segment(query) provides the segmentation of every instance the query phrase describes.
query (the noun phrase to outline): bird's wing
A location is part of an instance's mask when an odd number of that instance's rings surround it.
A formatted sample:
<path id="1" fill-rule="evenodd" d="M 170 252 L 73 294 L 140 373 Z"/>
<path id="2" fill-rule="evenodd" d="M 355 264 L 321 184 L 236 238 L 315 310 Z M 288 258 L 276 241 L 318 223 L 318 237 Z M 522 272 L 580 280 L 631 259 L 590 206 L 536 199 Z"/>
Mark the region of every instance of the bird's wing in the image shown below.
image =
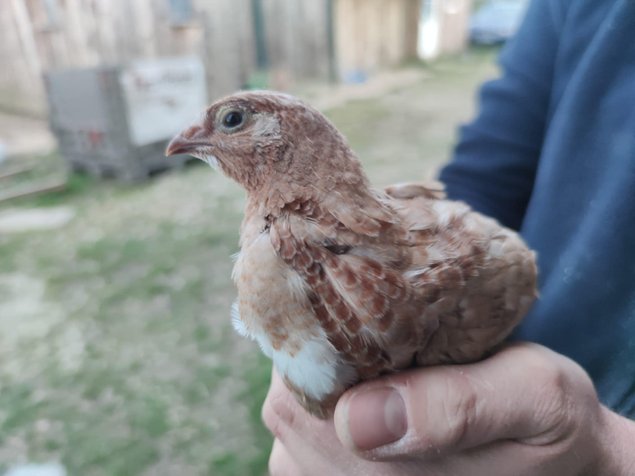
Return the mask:
<path id="1" fill-rule="evenodd" d="M 506 337 L 526 313 L 536 296 L 536 274 L 535 255 L 522 241 L 516 233 L 503 227 L 494 220 L 474 212 L 465 204 L 431 196 L 428 189 L 417 190 L 413 185 L 386 189 L 392 207 L 401 218 L 408 231 L 412 246 L 412 260 L 404 274 L 418 292 L 425 289 L 427 305 L 422 311 L 427 315 L 436 314 L 440 326 L 417 357 L 418 364 L 460 363 L 479 359 Z"/>
<path id="2" fill-rule="evenodd" d="M 395 216 L 372 192 L 353 189 L 349 189 L 344 193 L 334 192 L 324 197 L 322 201 L 322 208 L 348 230 L 361 235 L 376 237 L 390 229 L 395 223 Z"/>
<path id="3" fill-rule="evenodd" d="M 334 347 L 357 366 L 361 378 L 368 378 L 397 365 L 404 366 L 405 362 L 394 362 L 386 348 L 413 341 L 417 330 L 408 325 L 412 323 L 406 318 L 403 323 L 396 320 L 409 317 L 403 309 L 411 300 L 414 288 L 399 272 L 378 259 L 383 248 L 387 255 L 399 260 L 399 246 L 376 246 L 376 250 L 362 245 L 370 239 L 367 235 L 355 232 L 348 227 L 352 224 L 365 232 L 385 230 L 382 234 L 389 237 L 398 233 L 389 230 L 389 223 L 395 218 L 378 204 L 371 212 L 334 213 L 330 210 L 308 220 L 295 216 L 277 222 L 271 226 L 271 240 L 279 256 L 301 276 L 306 283 L 308 295 L 316 316 Z"/>
<path id="4" fill-rule="evenodd" d="M 533 254 L 515 233 L 502 227 L 493 220 L 473 212 L 463 203 L 443 200 L 440 192 L 424 187 L 408 185 L 390 189 L 368 211 L 362 206 L 356 211 L 349 205 L 335 207 L 337 213 L 314 206 L 309 220 L 302 214 L 292 214 L 271 226 L 271 240 L 279 256 L 303 278 L 315 314 L 335 348 L 356 365 L 362 378 L 374 376 L 385 370 L 410 365 L 414 353 L 419 364 L 475 361 L 504 339 L 527 311 L 535 296 L 536 271 Z M 354 231 L 349 227 L 367 223 Z"/>

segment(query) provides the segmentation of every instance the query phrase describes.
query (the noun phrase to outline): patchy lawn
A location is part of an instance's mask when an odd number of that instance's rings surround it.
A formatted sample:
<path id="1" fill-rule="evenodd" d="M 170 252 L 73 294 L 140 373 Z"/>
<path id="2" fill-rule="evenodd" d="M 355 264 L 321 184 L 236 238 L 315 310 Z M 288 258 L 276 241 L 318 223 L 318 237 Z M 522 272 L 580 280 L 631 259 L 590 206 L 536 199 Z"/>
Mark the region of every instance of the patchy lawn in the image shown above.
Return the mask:
<path id="1" fill-rule="evenodd" d="M 269 381 L 269 364 L 254 345 L 235 336 L 229 325 L 229 308 L 236 294 L 230 282 L 231 256 L 236 250 L 244 195 L 236 185 L 206 167 L 194 165 L 133 187 L 99 182 L 73 176 L 70 192 L 18 202 L 16 206 L 63 205 L 75 208 L 77 215 L 69 225 L 55 231 L 0 236 L 0 470 L 21 462 L 61 460 L 71 475 L 264 475 L 271 441 L 260 422 L 260 409 Z M 347 136 L 365 164 L 373 182 L 380 184 L 429 177 L 448 156 L 457 123 L 471 116 L 475 85 L 494 74 L 491 52 L 479 51 L 443 61 L 425 69 L 425 78 L 413 86 L 397 89 L 375 99 L 354 101 L 326 112 Z"/>

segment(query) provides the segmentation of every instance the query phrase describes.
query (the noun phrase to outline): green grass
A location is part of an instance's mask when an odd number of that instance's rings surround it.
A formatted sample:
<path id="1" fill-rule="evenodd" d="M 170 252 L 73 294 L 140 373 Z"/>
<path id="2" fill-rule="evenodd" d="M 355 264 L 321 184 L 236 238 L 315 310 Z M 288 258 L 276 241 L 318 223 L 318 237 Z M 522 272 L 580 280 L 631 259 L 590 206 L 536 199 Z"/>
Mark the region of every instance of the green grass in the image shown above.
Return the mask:
<path id="1" fill-rule="evenodd" d="M 10 206 L 21 207 L 63 205 L 75 208 L 77 215 L 67 227 L 54 231 L 0 236 L 0 470 L 21 461 L 61 461 L 72 475 L 264 475 L 272 440 L 260 422 L 260 410 L 269 383 L 270 363 L 261 356 L 257 346 L 234 335 L 229 322 L 229 310 L 236 293 L 231 283 L 231 254 L 237 250 L 238 231 L 244 200 L 242 190 L 225 178 L 203 166 L 192 166 L 134 186 L 95 181 L 83 176 L 72 175 L 66 192 L 17 201 Z M 423 178 L 432 174 L 448 156 L 456 124 L 469 118 L 476 82 L 492 75 L 492 52 L 476 52 L 425 66 L 425 80 L 374 99 L 350 102 L 327 113 L 345 134 L 364 163 L 372 181 L 378 184 Z"/>

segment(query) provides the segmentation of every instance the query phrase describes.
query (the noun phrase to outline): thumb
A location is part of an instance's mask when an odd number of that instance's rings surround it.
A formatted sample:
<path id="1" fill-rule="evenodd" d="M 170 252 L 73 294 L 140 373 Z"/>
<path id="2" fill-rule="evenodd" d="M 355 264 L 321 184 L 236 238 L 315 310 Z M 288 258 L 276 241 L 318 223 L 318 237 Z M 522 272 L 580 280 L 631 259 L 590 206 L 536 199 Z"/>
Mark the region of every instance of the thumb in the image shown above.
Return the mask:
<path id="1" fill-rule="evenodd" d="M 509 347 L 488 359 L 476 364 L 432 367 L 414 370 L 375 380 L 355 387 L 347 392 L 339 401 L 335 413 L 335 423 L 338 436 L 343 444 L 369 458 L 387 458 L 406 455 L 437 456 L 483 445 L 502 439 L 515 440 L 528 444 L 550 444 L 565 434 L 571 408 L 569 395 L 574 385 L 590 398 L 596 398 L 592 385 L 583 370 L 567 359 L 543 347 L 532 344 L 518 344 Z"/>

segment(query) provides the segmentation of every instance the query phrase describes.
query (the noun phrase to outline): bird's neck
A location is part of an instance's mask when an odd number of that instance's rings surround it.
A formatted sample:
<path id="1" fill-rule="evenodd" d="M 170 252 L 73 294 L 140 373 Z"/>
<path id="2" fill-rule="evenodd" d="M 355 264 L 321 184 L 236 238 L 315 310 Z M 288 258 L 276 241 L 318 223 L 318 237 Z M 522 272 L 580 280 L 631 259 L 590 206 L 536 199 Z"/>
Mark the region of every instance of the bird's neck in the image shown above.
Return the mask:
<path id="1" fill-rule="evenodd" d="M 269 219 L 274 219 L 291 212 L 298 213 L 306 212 L 307 204 L 315 204 L 321 202 L 321 193 L 315 189 L 305 188 L 296 186 L 293 190 L 285 187 L 272 187 L 264 192 L 248 192 L 247 199 L 246 209 L 257 216 Z"/>
<path id="2" fill-rule="evenodd" d="M 269 165 L 257 174 L 253 174 L 251 182 L 243 180 L 239 182 L 246 189 L 250 208 L 257 211 L 259 216 L 277 217 L 289 212 L 305 215 L 306 203 L 321 204 L 329 197 L 336 196 L 346 201 L 348 196 L 353 202 L 355 197 L 370 195 L 370 183 L 356 155 L 341 136 L 329 136 L 330 140 L 321 142 L 322 146 L 317 150 L 314 143 L 304 147 L 286 148 L 276 160 L 269 161 Z"/>

